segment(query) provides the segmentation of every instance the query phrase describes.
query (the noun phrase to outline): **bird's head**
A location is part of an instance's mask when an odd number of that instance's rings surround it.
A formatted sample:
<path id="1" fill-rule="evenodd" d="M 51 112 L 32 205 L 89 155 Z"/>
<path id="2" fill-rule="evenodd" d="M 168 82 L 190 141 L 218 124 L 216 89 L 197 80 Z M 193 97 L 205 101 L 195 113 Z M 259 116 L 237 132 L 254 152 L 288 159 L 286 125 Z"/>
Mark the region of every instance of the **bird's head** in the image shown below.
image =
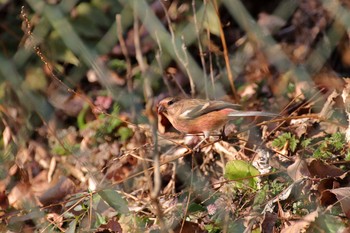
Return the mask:
<path id="1" fill-rule="evenodd" d="M 171 114 L 171 110 L 175 102 L 176 103 L 179 99 L 175 97 L 168 97 L 164 99 L 159 102 L 158 107 L 158 112 L 159 114 L 163 114 L 165 115 L 169 114 L 169 110 L 170 110 L 170 114 Z"/>

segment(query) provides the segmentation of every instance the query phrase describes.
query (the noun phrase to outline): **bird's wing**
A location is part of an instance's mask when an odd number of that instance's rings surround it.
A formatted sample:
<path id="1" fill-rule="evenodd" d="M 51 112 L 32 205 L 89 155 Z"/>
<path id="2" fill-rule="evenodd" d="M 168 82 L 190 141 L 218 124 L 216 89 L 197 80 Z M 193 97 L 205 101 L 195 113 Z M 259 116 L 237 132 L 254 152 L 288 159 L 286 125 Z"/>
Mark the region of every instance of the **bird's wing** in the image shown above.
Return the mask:
<path id="1" fill-rule="evenodd" d="M 241 106 L 239 105 L 230 103 L 222 101 L 201 101 L 196 104 L 197 106 L 188 110 L 186 110 L 179 116 L 185 119 L 192 119 L 203 115 L 213 111 L 217 111 L 228 108 L 232 109 L 236 109 L 235 110 Z"/>
<path id="2" fill-rule="evenodd" d="M 278 114 L 267 112 L 251 111 L 235 111 L 237 112 L 232 112 L 228 114 L 228 116 L 233 117 L 251 116 L 259 116 L 272 117 L 276 117 L 280 115 Z"/>

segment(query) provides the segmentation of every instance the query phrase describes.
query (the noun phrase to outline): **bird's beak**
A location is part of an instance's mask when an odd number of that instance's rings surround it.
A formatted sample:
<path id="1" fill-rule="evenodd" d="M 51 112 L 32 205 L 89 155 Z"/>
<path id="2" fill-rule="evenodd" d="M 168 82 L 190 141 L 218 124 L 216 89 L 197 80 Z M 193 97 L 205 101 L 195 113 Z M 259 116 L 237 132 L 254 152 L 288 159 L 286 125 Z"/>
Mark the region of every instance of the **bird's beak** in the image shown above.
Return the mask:
<path id="1" fill-rule="evenodd" d="M 166 112 L 166 109 L 163 105 L 159 105 L 158 108 L 158 113 L 162 113 Z"/>

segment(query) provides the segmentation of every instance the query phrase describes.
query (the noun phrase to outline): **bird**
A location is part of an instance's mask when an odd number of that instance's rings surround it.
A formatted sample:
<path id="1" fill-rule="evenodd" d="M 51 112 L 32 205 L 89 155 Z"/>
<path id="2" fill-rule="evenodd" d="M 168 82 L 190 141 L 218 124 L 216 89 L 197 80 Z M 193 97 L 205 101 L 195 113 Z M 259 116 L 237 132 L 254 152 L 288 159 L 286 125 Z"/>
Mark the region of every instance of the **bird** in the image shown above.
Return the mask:
<path id="1" fill-rule="evenodd" d="M 275 117 L 279 116 L 278 114 L 260 111 L 242 111 L 237 109 L 241 106 L 240 105 L 218 100 L 209 100 L 190 98 L 168 97 L 161 100 L 158 105 L 158 114 L 163 114 L 169 121 L 175 129 L 183 133 L 190 134 L 199 134 L 203 133 L 204 137 L 203 141 L 210 137 L 211 132 L 222 128 L 229 121 L 237 117 L 254 116 Z"/>

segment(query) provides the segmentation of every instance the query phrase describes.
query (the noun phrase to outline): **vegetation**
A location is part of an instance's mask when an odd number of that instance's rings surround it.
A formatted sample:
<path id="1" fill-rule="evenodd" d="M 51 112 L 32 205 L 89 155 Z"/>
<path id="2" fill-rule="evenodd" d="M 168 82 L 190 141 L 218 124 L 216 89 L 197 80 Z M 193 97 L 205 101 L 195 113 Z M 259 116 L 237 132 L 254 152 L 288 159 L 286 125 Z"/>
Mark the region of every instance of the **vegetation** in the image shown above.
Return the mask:
<path id="1" fill-rule="evenodd" d="M 302 232 L 345 232 L 349 229 L 350 207 L 349 95 L 350 85 L 346 78 L 350 72 L 349 4 L 345 1 L 288 1 L 189 0 L 183 1 L 113 0 L 35 0 L 17 1 L 1 0 L 0 5 L 0 133 L 0 231 L 23 232 Z M 207 99 L 219 99 L 240 104 L 243 110 L 257 110 L 279 113 L 277 118 L 238 118 L 226 125 L 222 132 L 215 132 L 208 141 L 196 148 L 203 135 L 184 135 L 176 131 L 165 117 L 157 113 L 157 102 L 168 96 L 193 97 Z"/>

